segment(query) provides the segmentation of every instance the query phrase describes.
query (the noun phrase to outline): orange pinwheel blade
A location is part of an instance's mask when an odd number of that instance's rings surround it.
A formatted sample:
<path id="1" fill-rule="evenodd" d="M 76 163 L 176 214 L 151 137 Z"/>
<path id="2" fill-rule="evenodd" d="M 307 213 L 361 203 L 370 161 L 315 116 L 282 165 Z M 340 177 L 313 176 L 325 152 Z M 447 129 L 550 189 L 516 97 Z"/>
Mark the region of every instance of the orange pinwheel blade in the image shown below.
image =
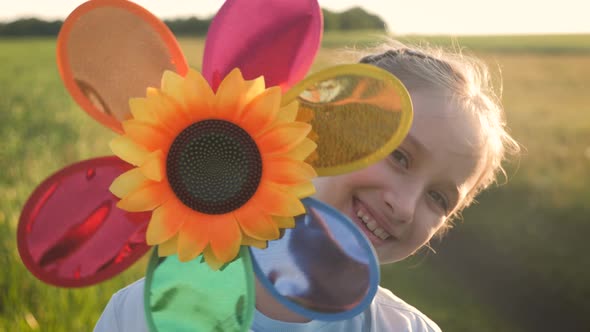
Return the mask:
<path id="1" fill-rule="evenodd" d="M 174 36 L 165 24 L 145 9 L 131 2 L 123 0 L 93 0 L 83 4 L 73 11 L 65 21 L 58 37 L 57 48 L 57 60 L 60 73 L 66 87 L 78 104 L 97 121 L 117 132 L 122 133 L 121 121 L 130 118 L 129 98 L 145 96 L 146 87 L 158 87 L 164 71 L 171 70 L 183 75 L 188 71 L 187 63 Z"/>

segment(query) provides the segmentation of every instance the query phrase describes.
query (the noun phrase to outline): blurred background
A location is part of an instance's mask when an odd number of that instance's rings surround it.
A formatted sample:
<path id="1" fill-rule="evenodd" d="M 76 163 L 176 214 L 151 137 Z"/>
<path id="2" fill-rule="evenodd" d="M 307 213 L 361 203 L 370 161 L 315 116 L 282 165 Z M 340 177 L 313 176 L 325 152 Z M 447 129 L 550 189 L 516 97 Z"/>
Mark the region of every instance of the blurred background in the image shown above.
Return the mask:
<path id="1" fill-rule="evenodd" d="M 382 284 L 436 321 L 444 331 L 590 331 L 590 260 L 585 255 L 589 247 L 586 237 L 590 230 L 590 129 L 590 103 L 590 20 L 581 16 L 588 12 L 580 0 L 563 0 L 558 3 L 523 1 L 389 1 L 319 0 L 325 15 L 325 34 L 321 50 L 312 71 L 331 65 L 349 49 L 361 49 L 378 44 L 386 35 L 410 43 L 424 43 L 457 49 L 483 58 L 497 77 L 503 78 L 503 101 L 512 135 L 524 146 L 523 156 L 507 165 L 508 180 L 481 195 L 444 238 L 406 261 L 382 268 Z M 112 294 L 117 290 L 143 276 L 146 266 L 145 259 L 121 275 L 98 286 L 71 290 L 48 286 L 35 279 L 21 263 L 16 246 L 16 227 L 23 204 L 34 189 L 43 179 L 65 166 L 84 159 L 111 154 L 107 145 L 113 134 L 80 111 L 62 85 L 55 62 L 55 40 L 62 21 L 81 1 L 60 1 L 42 2 L 30 0 L 0 5 L 0 331 L 90 331 Z M 207 29 L 211 16 L 224 1 L 193 2 L 170 0 L 165 2 L 137 1 L 167 22 L 178 37 L 191 66 L 199 69 Z"/>

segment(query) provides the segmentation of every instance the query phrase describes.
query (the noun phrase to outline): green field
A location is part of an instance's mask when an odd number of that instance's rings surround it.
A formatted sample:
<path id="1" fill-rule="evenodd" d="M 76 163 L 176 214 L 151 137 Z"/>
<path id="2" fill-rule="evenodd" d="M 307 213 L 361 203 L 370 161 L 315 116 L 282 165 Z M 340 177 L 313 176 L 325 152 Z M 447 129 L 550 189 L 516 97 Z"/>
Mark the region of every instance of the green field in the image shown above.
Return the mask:
<path id="1" fill-rule="evenodd" d="M 590 225 L 590 114 L 590 39 L 588 35 L 568 36 L 428 38 L 407 37 L 401 39 L 443 45 L 459 45 L 483 58 L 504 77 L 503 98 L 512 134 L 526 147 L 521 159 L 508 165 L 509 182 L 482 195 L 478 203 L 464 212 L 462 221 L 440 242 L 433 243 L 436 254 L 425 251 L 407 261 L 383 269 L 382 284 L 426 313 L 446 331 L 510 332 L 531 331 L 586 331 L 590 324 L 590 282 L 590 261 L 585 255 Z M 145 260 L 118 277 L 95 287 L 70 290 L 47 286 L 33 278 L 20 262 L 16 247 L 15 230 L 21 208 L 31 191 L 46 177 L 66 165 L 92 157 L 111 154 L 106 144 L 114 134 L 93 121 L 77 108 L 61 84 L 55 63 L 55 41 L 46 39 L 0 40 L 0 277 L 0 332 L 27 331 L 90 331 L 110 297 L 115 291 L 141 277 L 145 268 Z M 335 48 L 372 46 L 380 38 L 366 32 L 346 34 L 330 34 L 326 36 L 314 70 L 330 64 L 341 52 Z M 181 43 L 191 64 L 198 68 L 203 46 L 203 40 L 183 39 Z"/>

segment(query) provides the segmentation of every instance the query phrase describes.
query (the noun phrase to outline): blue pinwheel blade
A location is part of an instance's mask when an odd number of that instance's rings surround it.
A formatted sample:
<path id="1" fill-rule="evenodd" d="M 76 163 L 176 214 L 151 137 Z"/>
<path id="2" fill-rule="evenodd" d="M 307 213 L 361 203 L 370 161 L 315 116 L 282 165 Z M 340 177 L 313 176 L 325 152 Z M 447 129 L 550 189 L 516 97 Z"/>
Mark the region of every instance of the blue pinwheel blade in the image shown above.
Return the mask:
<path id="1" fill-rule="evenodd" d="M 333 321 L 350 318 L 365 310 L 370 304 L 376 293 L 379 282 L 379 265 L 374 249 L 366 237 L 350 219 L 331 207 L 316 200 L 310 198 L 303 200 L 307 213 L 297 218 L 295 228 L 286 230 L 281 239 L 270 242 L 267 249 L 250 248 L 254 269 L 258 279 L 273 296 L 292 311 L 312 319 Z"/>

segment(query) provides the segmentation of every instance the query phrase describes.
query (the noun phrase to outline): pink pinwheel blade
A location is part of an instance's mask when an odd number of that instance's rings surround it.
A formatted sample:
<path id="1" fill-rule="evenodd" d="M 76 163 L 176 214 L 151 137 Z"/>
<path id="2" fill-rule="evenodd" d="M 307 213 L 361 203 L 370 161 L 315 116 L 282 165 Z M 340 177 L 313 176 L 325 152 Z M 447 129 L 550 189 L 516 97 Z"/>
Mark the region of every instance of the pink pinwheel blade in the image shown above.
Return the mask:
<path id="1" fill-rule="evenodd" d="M 284 91 L 304 77 L 312 64 L 320 45 L 323 24 L 321 10 L 316 0 L 227 0 L 211 24 L 207 37 L 203 62 L 203 73 L 205 77 L 216 90 L 219 81 L 234 68 L 239 68 L 246 79 L 252 79 L 264 75 L 267 86 L 280 86 Z"/>
<path id="2" fill-rule="evenodd" d="M 63 287 L 82 287 L 100 282 L 119 274 L 144 255 L 150 248 L 145 242 L 145 233 L 150 215 L 146 213 L 131 213 L 118 209 L 115 205 L 118 200 L 108 189 L 115 178 L 133 167 L 116 157 L 103 157 L 80 162 L 66 167 L 45 180 L 33 193 L 23 209 L 17 231 L 19 252 L 23 261 L 29 270 L 38 278 L 47 283 Z"/>

